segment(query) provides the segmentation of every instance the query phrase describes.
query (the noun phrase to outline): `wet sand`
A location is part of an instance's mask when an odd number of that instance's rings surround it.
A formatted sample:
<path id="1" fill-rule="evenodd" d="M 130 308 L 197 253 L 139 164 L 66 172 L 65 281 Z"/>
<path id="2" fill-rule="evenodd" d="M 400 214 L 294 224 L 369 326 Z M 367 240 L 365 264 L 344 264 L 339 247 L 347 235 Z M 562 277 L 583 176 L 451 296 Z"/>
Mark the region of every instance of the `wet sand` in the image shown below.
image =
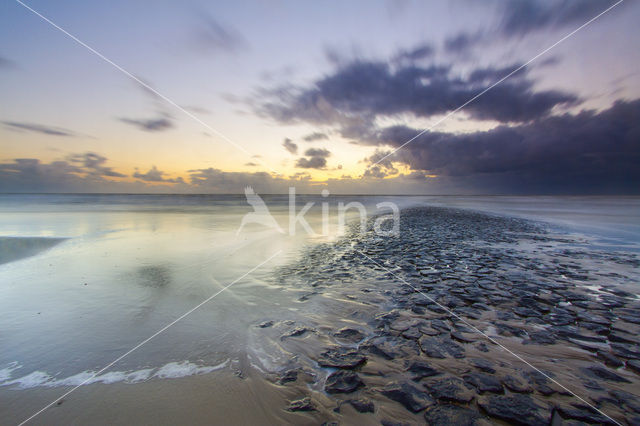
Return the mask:
<path id="1" fill-rule="evenodd" d="M 247 354 L 223 370 L 204 375 L 132 384 L 97 384 L 81 387 L 60 404 L 49 409 L 34 421 L 43 424 L 129 423 L 254 424 L 318 424 L 336 422 L 340 424 L 488 424 L 502 421 L 515 424 L 640 423 L 640 303 L 638 297 L 638 256 L 633 253 L 604 251 L 591 247 L 589 241 L 550 230 L 540 223 L 452 209 L 425 208 L 402 211 L 401 238 L 378 238 L 371 231 L 361 235 L 357 229 L 338 242 L 314 247 L 298 262 L 275 271 L 273 281 L 284 288 L 299 290 L 290 308 L 305 319 L 296 321 L 278 316 L 266 317 L 250 327 Z M 8 424 L 19 422 L 64 392 L 64 388 L 4 389 L 0 389 L 0 415 Z"/>

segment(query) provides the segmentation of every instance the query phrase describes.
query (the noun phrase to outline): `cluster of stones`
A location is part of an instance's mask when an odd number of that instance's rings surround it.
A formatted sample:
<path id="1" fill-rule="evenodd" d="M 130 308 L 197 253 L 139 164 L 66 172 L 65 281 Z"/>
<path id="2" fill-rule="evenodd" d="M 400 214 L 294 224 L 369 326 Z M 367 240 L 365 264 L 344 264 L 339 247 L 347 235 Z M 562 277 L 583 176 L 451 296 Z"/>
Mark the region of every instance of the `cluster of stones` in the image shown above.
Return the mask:
<path id="1" fill-rule="evenodd" d="M 636 295 L 620 290 L 618 284 L 632 283 L 635 278 L 604 268 L 618 265 L 633 271 L 640 266 L 637 256 L 631 253 L 607 253 L 576 244 L 573 239 L 558 235 L 533 222 L 453 209 L 427 208 L 402 211 L 401 238 L 376 237 L 373 233 L 355 233 L 333 245 L 314 248 L 301 263 L 281 272 L 293 283 L 307 282 L 313 288 L 300 299 L 304 302 L 331 285 L 332 290 L 341 285 L 353 292 L 352 283 L 368 283 L 359 288 L 364 302 L 371 293 L 386 298 L 391 309 L 371 318 L 361 327 L 343 328 L 332 333 L 338 343 L 315 355 L 316 369 L 323 371 L 324 391 L 336 399 L 336 411 L 345 403 L 361 413 L 377 413 L 376 405 L 396 402 L 412 413 L 422 413 L 427 424 L 488 424 L 491 418 L 519 424 L 640 424 L 640 302 Z M 528 357 L 528 366 L 501 346 L 511 347 L 516 355 L 522 345 L 536 345 L 546 349 L 546 356 L 568 371 L 562 380 L 549 371 L 532 367 L 539 361 Z M 401 375 L 367 370 L 367 363 L 374 359 L 402 368 Z M 575 362 L 553 352 L 558 345 L 591 354 Z M 314 411 L 312 397 L 302 396 L 287 408 L 293 411 Z M 289 339 L 302 335 L 308 328 L 298 326 L 283 336 Z M 296 381 L 288 371 L 281 379 L 281 383 Z M 380 387 L 380 379 L 380 375 L 391 380 Z M 380 419 L 383 424 L 394 424 L 387 419 Z M 524 241 L 527 249 L 518 249 Z"/>

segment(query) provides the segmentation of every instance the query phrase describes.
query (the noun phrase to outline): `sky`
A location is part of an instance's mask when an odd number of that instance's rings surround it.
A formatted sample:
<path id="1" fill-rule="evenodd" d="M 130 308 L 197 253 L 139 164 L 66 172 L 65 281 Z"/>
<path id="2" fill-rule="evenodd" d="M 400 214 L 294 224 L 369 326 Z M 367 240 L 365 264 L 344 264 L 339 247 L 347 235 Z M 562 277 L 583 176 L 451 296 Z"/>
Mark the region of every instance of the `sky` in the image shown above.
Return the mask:
<path id="1" fill-rule="evenodd" d="M 106 2 L 9 0 L 0 4 L 0 192 L 240 193 L 249 185 L 259 193 L 285 193 L 293 185 L 299 193 L 377 194 L 640 194 L 640 1 L 587 0 L 387 1 L 312 2 L 308 1 L 115 1 Z"/>

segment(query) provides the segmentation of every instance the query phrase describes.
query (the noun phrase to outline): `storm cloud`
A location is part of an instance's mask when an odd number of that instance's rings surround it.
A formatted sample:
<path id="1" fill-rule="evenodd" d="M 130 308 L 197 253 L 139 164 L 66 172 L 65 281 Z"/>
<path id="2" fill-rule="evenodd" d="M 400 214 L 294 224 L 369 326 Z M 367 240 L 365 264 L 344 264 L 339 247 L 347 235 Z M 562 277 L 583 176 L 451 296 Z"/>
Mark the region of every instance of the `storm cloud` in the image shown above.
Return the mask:
<path id="1" fill-rule="evenodd" d="M 280 88 L 271 92 L 271 97 L 258 108 L 258 113 L 284 123 L 308 122 L 314 124 L 329 124 L 338 125 L 345 129 L 357 127 L 359 121 L 366 127 L 377 117 L 409 113 L 419 117 L 428 117 L 452 111 L 479 94 L 494 82 L 490 77 L 504 77 L 505 67 L 476 69 L 464 77 L 452 72 L 451 66 L 434 64 L 425 66 L 410 65 L 395 67 L 383 62 L 357 60 L 339 68 L 335 72 L 316 81 L 310 88 Z M 549 114 L 554 107 L 574 105 L 578 100 L 575 95 L 555 90 L 534 90 L 532 81 L 527 78 L 527 70 L 523 70 L 484 94 L 466 107 L 465 111 L 473 118 L 484 120 L 496 120 L 502 122 L 526 122 Z M 519 65 L 514 63 L 509 69 L 514 69 Z"/>
<path id="2" fill-rule="evenodd" d="M 460 134 L 437 132 L 426 132 L 380 163 L 373 157 L 368 160 L 377 169 L 372 172 L 380 173 L 392 163 L 405 164 L 412 169 L 434 174 L 454 177 L 467 178 L 492 176 L 497 179 L 491 184 L 507 186 L 519 192 L 630 193 L 640 193 L 640 100 L 629 101 L 619 101 L 610 108 L 601 112 L 585 111 L 575 115 L 567 114 L 549 117 L 516 126 L 500 126 L 488 131 Z M 392 126 L 380 130 L 372 143 L 381 146 L 398 147 L 419 133 L 419 130 L 403 126 Z"/>

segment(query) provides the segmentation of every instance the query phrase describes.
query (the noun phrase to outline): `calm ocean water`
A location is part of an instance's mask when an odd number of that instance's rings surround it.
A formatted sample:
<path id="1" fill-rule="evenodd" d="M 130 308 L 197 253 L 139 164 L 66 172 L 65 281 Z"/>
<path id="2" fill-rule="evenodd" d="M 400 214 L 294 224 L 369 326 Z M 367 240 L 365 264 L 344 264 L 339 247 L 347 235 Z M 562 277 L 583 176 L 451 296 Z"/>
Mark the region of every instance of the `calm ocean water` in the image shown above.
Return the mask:
<path id="1" fill-rule="evenodd" d="M 301 229 L 293 236 L 250 223 L 237 234 L 243 216 L 252 210 L 243 195 L 0 195 L 0 276 L 0 385 L 26 387 L 77 384 L 228 284 L 233 286 L 92 381 L 137 381 L 155 377 L 174 377 L 207 372 L 232 362 L 251 349 L 248 332 L 258 321 L 281 314 L 288 317 L 305 316 L 271 274 L 275 267 L 297 260 L 305 246 L 337 239 L 336 205 L 340 202 L 360 201 L 372 215 L 377 212 L 376 204 L 387 200 L 403 207 L 429 205 L 466 208 L 545 221 L 559 231 L 584 236 L 593 246 L 613 250 L 640 251 L 640 197 L 437 197 L 297 196 L 297 212 L 308 202 L 316 203 L 305 218 L 317 233 L 321 232 L 322 203 L 329 203 L 330 222 L 329 235 L 310 236 Z M 288 196 L 264 196 L 264 200 L 278 223 L 286 230 L 289 210 Z M 248 276 L 244 274 L 276 253 L 281 254 Z"/>

